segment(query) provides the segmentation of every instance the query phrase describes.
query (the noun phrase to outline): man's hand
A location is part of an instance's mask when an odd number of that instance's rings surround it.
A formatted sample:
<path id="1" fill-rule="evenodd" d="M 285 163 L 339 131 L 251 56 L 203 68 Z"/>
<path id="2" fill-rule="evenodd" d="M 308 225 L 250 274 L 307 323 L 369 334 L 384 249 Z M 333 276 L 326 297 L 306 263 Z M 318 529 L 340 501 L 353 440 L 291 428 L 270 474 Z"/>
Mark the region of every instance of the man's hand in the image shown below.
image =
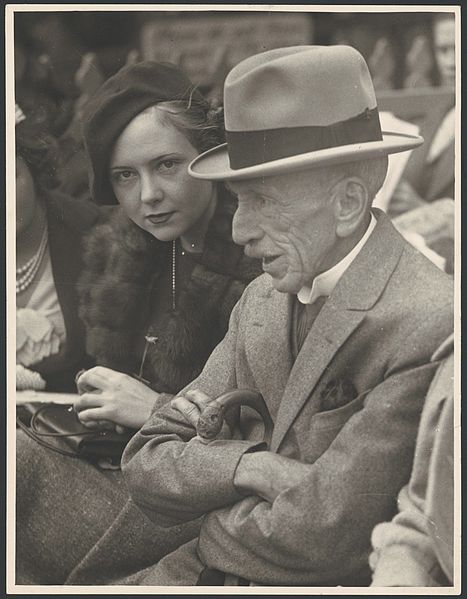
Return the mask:
<path id="1" fill-rule="evenodd" d="M 171 406 L 180 412 L 189 423 L 196 429 L 200 415 L 204 408 L 208 406 L 214 400 L 202 391 L 196 390 L 190 390 L 183 396 L 178 396 L 171 401 Z M 224 422 L 221 430 L 215 439 L 227 439 L 231 438 L 231 433 L 228 425 Z M 214 439 L 208 440 L 198 435 L 197 435 L 196 439 L 203 443 L 207 444 Z"/>
<path id="2" fill-rule="evenodd" d="M 118 431 L 125 427 L 139 429 L 149 417 L 159 394 L 135 379 L 127 375 L 108 368 L 98 366 L 84 372 L 77 380 L 78 390 L 81 394 L 74 404 L 74 408 L 78 415 L 81 422 L 90 428 L 96 428 L 113 423 Z"/>
<path id="3" fill-rule="evenodd" d="M 266 452 L 247 453 L 243 455 L 238 464 L 234 478 L 234 484 L 237 490 L 246 494 L 256 494 L 272 504 L 280 493 L 292 487 L 302 481 L 309 469 L 308 465 L 274 453 L 265 451 Z"/>

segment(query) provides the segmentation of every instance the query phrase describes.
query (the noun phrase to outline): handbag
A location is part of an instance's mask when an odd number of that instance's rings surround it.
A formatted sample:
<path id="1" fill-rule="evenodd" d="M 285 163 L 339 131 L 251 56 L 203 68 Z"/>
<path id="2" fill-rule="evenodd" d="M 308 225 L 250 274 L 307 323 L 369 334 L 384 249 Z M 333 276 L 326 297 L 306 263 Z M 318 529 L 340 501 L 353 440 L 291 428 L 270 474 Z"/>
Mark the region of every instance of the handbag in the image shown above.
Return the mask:
<path id="1" fill-rule="evenodd" d="M 31 403 L 22 406 L 22 413 L 17 416 L 17 424 L 24 432 L 42 446 L 66 456 L 91 459 L 110 458 L 114 463 L 119 462 L 124 449 L 135 432 L 131 430 L 119 433 L 113 430 L 91 430 L 82 424 L 73 408 L 73 404 L 61 404 L 49 403 L 43 404 Z"/>

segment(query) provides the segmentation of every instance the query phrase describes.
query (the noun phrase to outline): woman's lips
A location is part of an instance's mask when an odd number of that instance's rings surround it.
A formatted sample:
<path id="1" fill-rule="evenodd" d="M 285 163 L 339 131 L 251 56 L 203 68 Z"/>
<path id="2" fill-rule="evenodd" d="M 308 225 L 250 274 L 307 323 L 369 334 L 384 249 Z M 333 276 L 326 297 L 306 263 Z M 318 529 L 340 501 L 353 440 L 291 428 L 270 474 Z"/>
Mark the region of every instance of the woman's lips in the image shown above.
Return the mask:
<path id="1" fill-rule="evenodd" d="M 151 215 L 147 216 L 146 219 L 150 221 L 153 224 L 163 224 L 167 222 L 171 217 L 174 213 L 173 210 L 172 212 L 168 212 Z"/>

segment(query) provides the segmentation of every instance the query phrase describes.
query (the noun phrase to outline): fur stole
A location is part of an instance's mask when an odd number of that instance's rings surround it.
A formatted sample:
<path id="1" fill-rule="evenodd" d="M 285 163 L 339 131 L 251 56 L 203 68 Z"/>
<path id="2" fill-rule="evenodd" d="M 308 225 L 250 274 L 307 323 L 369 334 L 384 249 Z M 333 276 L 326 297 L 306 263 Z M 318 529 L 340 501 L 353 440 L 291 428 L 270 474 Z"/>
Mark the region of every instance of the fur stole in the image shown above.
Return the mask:
<path id="1" fill-rule="evenodd" d="M 158 281 L 171 259 L 172 244 L 159 241 L 129 220 L 119 208 L 109 209 L 98 226 L 87 236 L 84 246 L 84 270 L 79 283 L 80 315 L 86 326 L 86 348 L 97 364 L 131 374 L 137 373 L 141 362 L 141 352 L 134 350 L 151 325 L 149 299 L 157 290 Z M 162 329 L 157 330 L 158 342 L 148 345 L 143 376 L 156 391 L 176 393 L 199 374 L 213 349 L 223 338 L 227 330 L 230 313 L 248 283 L 262 272 L 260 263 L 245 256 L 242 248 L 233 243 L 230 232 L 233 212 L 232 200 L 220 197 L 216 211 L 208 230 L 203 254 L 198 258 L 190 278 L 178 298 L 176 310 L 168 312 Z"/>

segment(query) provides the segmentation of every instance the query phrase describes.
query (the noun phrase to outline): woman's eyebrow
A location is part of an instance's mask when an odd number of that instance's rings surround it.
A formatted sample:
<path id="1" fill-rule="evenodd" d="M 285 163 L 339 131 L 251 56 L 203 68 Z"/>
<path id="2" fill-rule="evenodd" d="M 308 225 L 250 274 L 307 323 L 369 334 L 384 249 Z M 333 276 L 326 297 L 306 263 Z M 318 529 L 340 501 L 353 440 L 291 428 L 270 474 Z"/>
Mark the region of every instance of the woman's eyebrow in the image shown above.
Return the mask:
<path id="1" fill-rule="evenodd" d="M 151 163 L 155 162 L 159 162 L 167 159 L 180 158 L 183 156 L 178 152 L 168 152 L 155 157 L 150 160 Z"/>
<path id="2" fill-rule="evenodd" d="M 116 170 L 129 169 L 133 167 L 122 165 L 111 165 L 109 171 Z"/>

